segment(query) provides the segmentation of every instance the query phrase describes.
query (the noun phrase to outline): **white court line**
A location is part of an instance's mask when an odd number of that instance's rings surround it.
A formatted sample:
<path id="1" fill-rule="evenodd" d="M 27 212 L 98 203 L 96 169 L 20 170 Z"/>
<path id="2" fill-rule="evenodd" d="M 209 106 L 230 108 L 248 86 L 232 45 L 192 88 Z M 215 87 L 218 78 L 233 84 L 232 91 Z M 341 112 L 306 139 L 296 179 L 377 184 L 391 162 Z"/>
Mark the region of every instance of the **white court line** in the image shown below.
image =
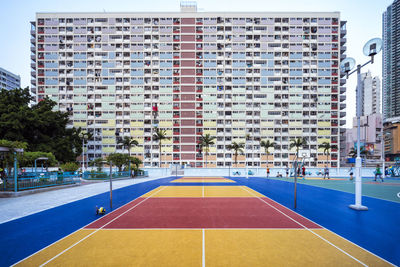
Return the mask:
<path id="1" fill-rule="evenodd" d="M 313 231 L 294 219 L 288 215 L 281 211 L 264 200 L 245 188 L 242 189 L 245 190 L 253 195 L 266 204 L 279 212 L 285 216 L 298 224 L 318 237 L 334 247 L 343 253 L 359 263 L 364 266 L 369 266 L 356 258 L 342 249 L 338 247 L 318 234 Z"/>
<path id="2" fill-rule="evenodd" d="M 153 195 L 160 192 L 162 190 L 166 188 L 164 187 L 157 191 L 152 194 L 134 206 L 130 208 L 129 209 L 110 221 L 90 234 L 86 236 L 77 242 L 61 252 L 55 256 L 44 263 L 40 265 L 40 267 L 44 266 L 52 261 L 72 248 L 86 239 L 96 233 L 103 228 L 122 216 L 133 209 L 138 206 L 142 203 L 146 201 L 148 199 Z"/>
<path id="3" fill-rule="evenodd" d="M 205 267 L 205 231 L 206 230 L 202 229 L 202 267 Z"/>

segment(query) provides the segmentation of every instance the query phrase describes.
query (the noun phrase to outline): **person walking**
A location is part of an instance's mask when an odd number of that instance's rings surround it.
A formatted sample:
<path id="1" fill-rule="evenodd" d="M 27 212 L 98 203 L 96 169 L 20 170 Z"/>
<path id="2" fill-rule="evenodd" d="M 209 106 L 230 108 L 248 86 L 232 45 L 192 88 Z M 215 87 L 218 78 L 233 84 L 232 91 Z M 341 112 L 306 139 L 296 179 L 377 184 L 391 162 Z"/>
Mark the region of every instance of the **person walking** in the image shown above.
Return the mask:
<path id="1" fill-rule="evenodd" d="M 302 169 L 302 173 L 303 179 L 305 179 L 306 173 L 306 169 L 304 165 L 303 165 Z"/>
<path id="2" fill-rule="evenodd" d="M 267 169 L 267 178 L 269 178 L 270 170 L 268 166 Z"/>
<path id="3" fill-rule="evenodd" d="M 289 168 L 290 167 L 286 166 L 286 178 L 288 178 L 289 172 Z"/>
<path id="4" fill-rule="evenodd" d="M 382 181 L 383 183 L 383 179 L 381 170 L 379 166 L 379 164 L 377 164 L 375 172 L 375 177 L 374 181 L 378 181 L 377 180 L 378 175 L 379 177 Z"/>
<path id="5" fill-rule="evenodd" d="M 349 170 L 350 176 L 350 181 L 353 181 L 353 164 L 352 164 Z"/>
<path id="6" fill-rule="evenodd" d="M 329 169 L 327 165 L 324 170 L 324 175 L 323 179 L 325 179 L 327 177 L 329 179 L 330 179 L 329 174 Z"/>
<path id="7" fill-rule="evenodd" d="M 3 168 L 1 166 L 0 168 L 0 185 L 3 184 L 3 180 L 5 179 L 5 173 Z"/>

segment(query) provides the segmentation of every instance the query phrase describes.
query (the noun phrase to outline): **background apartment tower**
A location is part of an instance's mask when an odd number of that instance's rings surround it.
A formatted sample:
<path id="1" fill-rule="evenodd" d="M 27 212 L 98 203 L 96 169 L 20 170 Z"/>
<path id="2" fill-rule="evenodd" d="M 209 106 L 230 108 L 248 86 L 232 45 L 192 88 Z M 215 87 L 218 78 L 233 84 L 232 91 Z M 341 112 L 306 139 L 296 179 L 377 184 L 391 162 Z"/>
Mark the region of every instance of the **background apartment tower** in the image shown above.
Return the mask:
<path id="1" fill-rule="evenodd" d="M 385 122 L 387 121 L 400 120 L 400 65 L 397 63 L 400 62 L 400 48 L 398 44 L 400 43 L 400 0 L 396 0 L 387 9 L 383 14 L 383 79 L 382 83 L 383 89 L 383 113 Z"/>
<path id="2" fill-rule="evenodd" d="M 20 76 L 18 75 L 16 75 L 0 67 L 0 90 L 2 89 L 11 90 L 16 88 L 20 88 Z"/>
<path id="3" fill-rule="evenodd" d="M 361 146 L 366 149 L 368 153 L 367 158 L 377 160 L 381 160 L 382 152 L 382 115 L 380 111 L 380 80 L 378 76 L 372 77 L 370 70 L 366 73 L 362 73 L 361 76 L 362 81 L 361 85 L 363 90 L 361 102 L 362 104 L 362 115 L 360 119 L 360 136 Z M 357 134 L 357 120 L 355 116 L 353 119 L 353 124 L 352 128 L 346 130 L 345 144 L 341 147 L 345 148 L 341 152 L 341 156 L 343 164 L 349 157 L 349 152 L 354 148 L 356 148 Z"/>
<path id="4" fill-rule="evenodd" d="M 382 84 L 383 88 L 382 93 L 382 112 L 384 117 L 385 145 L 385 154 L 388 160 L 400 159 L 400 135 L 400 81 L 400 49 L 399 45 L 400 41 L 400 0 L 395 0 L 387 9 L 383 14 L 383 31 L 383 75 Z"/>
<path id="5" fill-rule="evenodd" d="M 132 136 L 141 143 L 130 152 L 143 159 L 145 167 L 157 167 L 160 155 L 163 168 L 172 163 L 188 164 L 194 167 L 205 167 L 205 158 L 198 145 L 200 134 L 209 134 L 217 137 L 208 155 L 208 167 L 224 167 L 233 165 L 232 152 L 225 148 L 233 141 L 246 143 L 245 155 L 239 155 L 238 166 L 265 167 L 266 157 L 259 141 L 269 139 L 278 143 L 269 157 L 270 166 L 283 167 L 294 159 L 295 151 L 289 149 L 290 139 L 305 136 L 310 144 L 303 150 L 306 166 L 323 166 L 327 158 L 317 146 L 325 141 L 338 146 L 345 114 L 345 79 L 339 69 L 340 61 L 345 58 L 346 30 L 338 12 L 316 13 L 275 13 L 255 12 L 239 13 L 195 12 L 197 7 L 182 5 L 182 12 L 169 13 L 36 13 L 36 21 L 32 22 L 32 54 L 33 82 L 38 102 L 47 96 L 59 103 L 57 109 L 71 113 L 71 126 L 82 127 L 95 134 L 95 139 L 88 144 L 89 158 L 100 157 L 113 152 L 125 152 L 116 143 L 115 131 L 121 136 Z M 151 140 L 155 125 L 165 130 L 171 139 L 163 142 L 162 155 L 159 154 L 158 143 Z M 328 163 L 335 168 L 339 163 L 338 149 L 333 149 Z"/>
<path id="6" fill-rule="evenodd" d="M 364 116 L 368 116 L 368 115 L 381 113 L 380 110 L 380 99 L 381 95 L 380 92 L 381 88 L 380 84 L 380 80 L 378 76 L 373 77 L 372 78 L 370 70 L 366 73 L 361 73 L 363 95 L 362 96 L 362 115 Z"/>

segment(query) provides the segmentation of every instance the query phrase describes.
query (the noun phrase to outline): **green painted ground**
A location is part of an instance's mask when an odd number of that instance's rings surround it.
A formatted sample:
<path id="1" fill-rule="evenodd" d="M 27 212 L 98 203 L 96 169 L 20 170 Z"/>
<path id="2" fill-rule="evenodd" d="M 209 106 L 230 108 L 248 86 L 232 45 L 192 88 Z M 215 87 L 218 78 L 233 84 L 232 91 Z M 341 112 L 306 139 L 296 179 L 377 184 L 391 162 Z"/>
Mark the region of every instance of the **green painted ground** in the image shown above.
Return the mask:
<path id="1" fill-rule="evenodd" d="M 383 183 L 381 182 L 373 182 L 373 179 L 364 178 L 362 188 L 362 195 L 377 198 L 396 202 L 400 203 L 400 179 L 390 178 L 385 179 Z M 354 194 L 355 188 L 354 182 L 347 180 L 309 180 L 298 179 L 299 183 L 325 188 L 346 192 Z M 288 179 L 284 178 L 278 180 L 284 180 L 293 181 L 293 179 Z"/>

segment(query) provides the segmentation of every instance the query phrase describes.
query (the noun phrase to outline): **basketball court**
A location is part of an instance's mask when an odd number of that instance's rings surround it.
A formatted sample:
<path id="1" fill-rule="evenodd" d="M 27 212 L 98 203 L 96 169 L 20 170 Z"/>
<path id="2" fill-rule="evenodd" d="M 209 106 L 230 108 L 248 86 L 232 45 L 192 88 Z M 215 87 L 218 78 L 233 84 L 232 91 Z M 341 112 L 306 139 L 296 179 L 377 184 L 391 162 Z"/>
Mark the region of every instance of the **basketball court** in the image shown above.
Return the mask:
<path id="1" fill-rule="evenodd" d="M 51 265 L 73 266 L 77 265 L 116 266 L 272 266 L 278 265 L 293 266 L 313 265 L 318 266 L 392 266 L 388 262 L 263 195 L 255 190 L 224 177 L 185 177 L 171 180 L 150 191 L 34 254 L 19 262 L 16 266 L 36 266 Z"/>

